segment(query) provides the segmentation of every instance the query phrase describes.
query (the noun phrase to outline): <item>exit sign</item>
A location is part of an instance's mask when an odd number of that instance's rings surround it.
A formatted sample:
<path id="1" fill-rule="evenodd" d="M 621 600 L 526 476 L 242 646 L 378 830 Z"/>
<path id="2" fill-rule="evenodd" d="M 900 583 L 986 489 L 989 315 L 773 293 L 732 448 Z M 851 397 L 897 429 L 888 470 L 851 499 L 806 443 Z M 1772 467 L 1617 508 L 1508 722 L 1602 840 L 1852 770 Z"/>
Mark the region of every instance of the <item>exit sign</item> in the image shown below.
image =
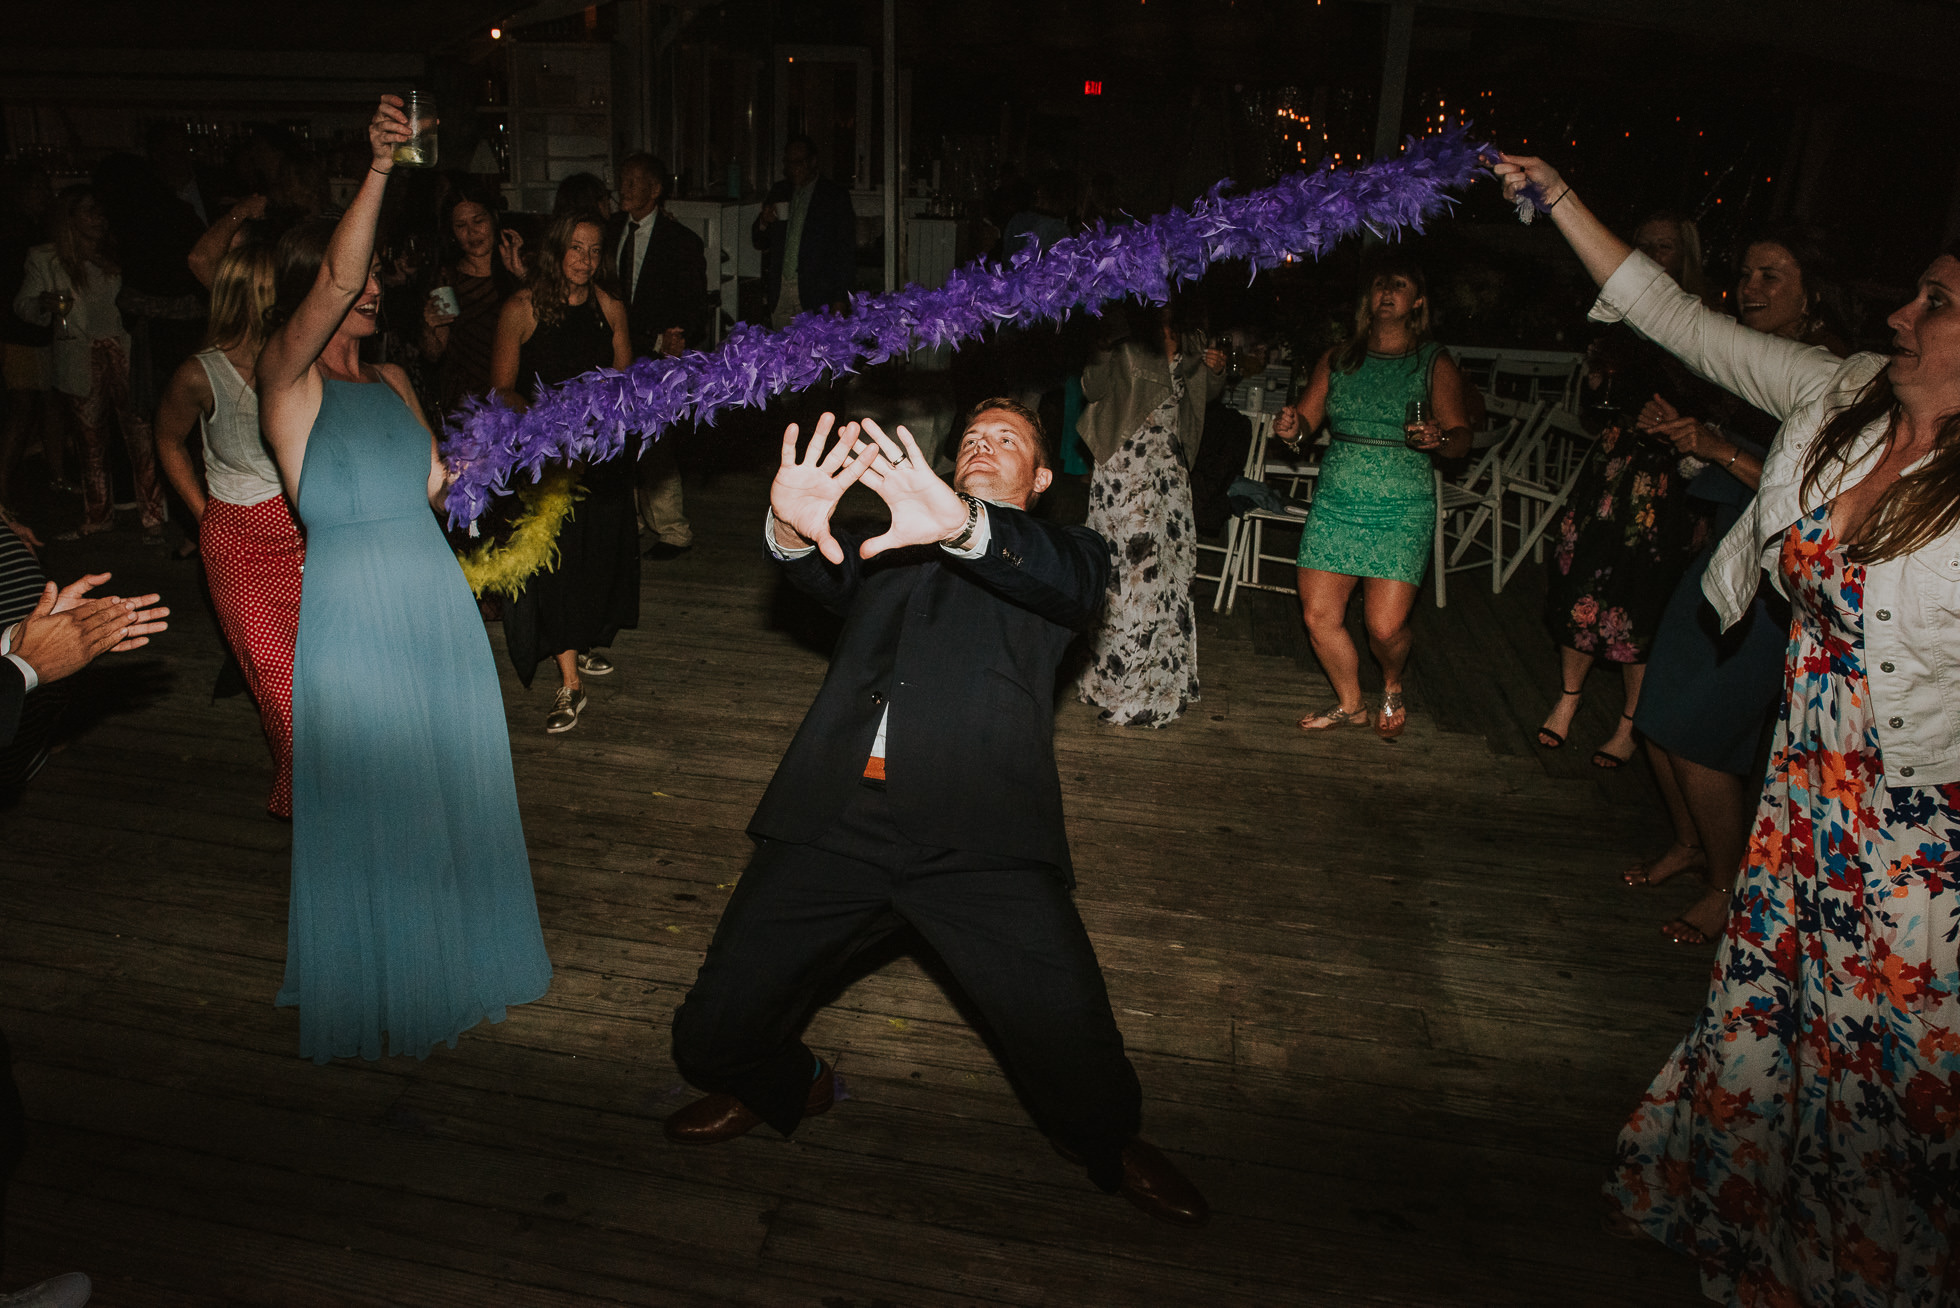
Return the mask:
<path id="1" fill-rule="evenodd" d="M 1083 84 L 1083 94 L 1087 96 L 1098 96 L 1102 94 L 1103 83 L 1099 80 L 1086 80 Z"/>

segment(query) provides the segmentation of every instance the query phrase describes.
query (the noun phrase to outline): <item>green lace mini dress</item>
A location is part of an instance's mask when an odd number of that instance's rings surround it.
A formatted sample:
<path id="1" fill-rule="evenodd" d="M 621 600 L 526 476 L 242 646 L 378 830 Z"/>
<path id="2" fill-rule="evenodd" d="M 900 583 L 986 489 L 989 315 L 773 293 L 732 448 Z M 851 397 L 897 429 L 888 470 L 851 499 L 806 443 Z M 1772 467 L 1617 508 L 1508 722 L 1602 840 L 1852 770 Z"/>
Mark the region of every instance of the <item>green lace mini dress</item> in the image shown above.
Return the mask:
<path id="1" fill-rule="evenodd" d="M 1351 373 L 1331 372 L 1326 416 L 1333 436 L 1323 461 L 1297 559 L 1300 567 L 1348 576 L 1385 578 L 1419 585 L 1429 562 L 1435 526 L 1435 487 L 1430 455 L 1408 448 L 1404 428 L 1409 400 L 1428 399 L 1430 375 L 1441 346 L 1427 342 L 1411 353 L 1393 356 L 1370 353 L 1361 367 Z"/>

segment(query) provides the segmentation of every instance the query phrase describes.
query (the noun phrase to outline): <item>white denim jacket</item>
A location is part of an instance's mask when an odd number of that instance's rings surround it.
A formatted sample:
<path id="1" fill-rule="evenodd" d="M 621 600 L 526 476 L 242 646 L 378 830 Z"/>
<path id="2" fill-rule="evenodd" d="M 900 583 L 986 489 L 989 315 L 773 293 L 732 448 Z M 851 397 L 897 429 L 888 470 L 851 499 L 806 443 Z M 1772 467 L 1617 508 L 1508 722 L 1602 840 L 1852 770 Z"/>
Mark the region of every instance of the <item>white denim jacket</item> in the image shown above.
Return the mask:
<path id="1" fill-rule="evenodd" d="M 1625 321 L 1697 372 L 1781 420 L 1753 503 L 1718 546 L 1703 578 L 1703 590 L 1727 629 L 1746 612 L 1764 571 L 1782 591 L 1778 552 L 1787 528 L 1862 480 L 1879 461 L 1889 419 L 1879 419 L 1859 434 L 1843 464 L 1826 472 L 1812 496 L 1801 487 L 1807 451 L 1831 416 L 1848 405 L 1889 360 L 1868 352 L 1842 360 L 1823 349 L 1759 333 L 1709 309 L 1675 284 L 1655 262 L 1636 251 L 1609 278 L 1589 316 L 1598 321 Z M 1909 555 L 1868 565 L 1863 599 L 1865 656 L 1882 768 L 1887 786 L 1931 786 L 1960 782 L 1960 530 L 1954 530 Z"/>

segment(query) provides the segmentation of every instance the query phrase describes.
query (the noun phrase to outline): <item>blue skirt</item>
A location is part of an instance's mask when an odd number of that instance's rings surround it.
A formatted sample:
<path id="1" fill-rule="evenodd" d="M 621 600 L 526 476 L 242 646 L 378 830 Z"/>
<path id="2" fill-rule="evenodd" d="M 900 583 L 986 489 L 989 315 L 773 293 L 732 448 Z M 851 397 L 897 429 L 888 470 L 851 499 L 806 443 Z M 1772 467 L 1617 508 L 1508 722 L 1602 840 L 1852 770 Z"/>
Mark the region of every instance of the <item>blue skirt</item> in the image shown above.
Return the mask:
<path id="1" fill-rule="evenodd" d="M 1745 777 L 1751 772 L 1764 731 L 1773 716 L 1783 689 L 1783 664 L 1788 641 L 1789 605 L 1769 587 L 1762 587 L 1741 620 L 1726 632 L 1720 631 L 1717 615 L 1702 593 L 1701 580 L 1715 549 L 1713 545 L 1702 551 L 1673 592 L 1660 622 L 1649 659 L 1634 723 L 1640 734 L 1670 753 L 1715 770 Z"/>

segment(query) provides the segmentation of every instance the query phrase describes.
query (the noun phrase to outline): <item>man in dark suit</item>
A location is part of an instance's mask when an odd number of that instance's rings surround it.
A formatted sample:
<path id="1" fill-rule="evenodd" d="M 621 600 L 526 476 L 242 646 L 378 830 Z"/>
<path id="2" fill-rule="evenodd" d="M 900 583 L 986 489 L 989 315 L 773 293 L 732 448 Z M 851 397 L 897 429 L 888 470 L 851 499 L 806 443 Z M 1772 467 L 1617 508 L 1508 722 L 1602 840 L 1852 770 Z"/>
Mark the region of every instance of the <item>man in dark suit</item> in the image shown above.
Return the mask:
<path id="1" fill-rule="evenodd" d="M 1053 480 L 1037 415 L 1012 400 L 986 400 L 968 417 L 951 488 L 933 474 L 904 427 L 894 441 L 869 422 L 847 425 L 826 452 L 832 417 L 825 413 L 800 461 L 795 424 L 788 427 L 767 521 L 767 543 L 795 585 L 845 619 L 828 676 L 748 827 L 760 847 L 733 894 L 693 988 L 674 1018 L 674 1054 L 682 1074 L 711 1093 L 669 1117 L 665 1132 L 679 1143 L 717 1143 L 766 1122 L 785 1134 L 832 1103 L 835 1079 L 798 1037 L 812 1000 L 860 948 L 907 922 L 937 951 L 986 1020 L 1041 1128 L 1100 1185 L 1164 1220 L 1195 1226 L 1207 1220 L 1205 1201 L 1162 1155 L 1138 1138 L 1141 1093 L 1112 1014 L 1098 963 L 1070 896 L 1073 880 L 1052 741 L 1055 674 L 1075 634 L 1098 621 L 1110 555 L 1101 535 L 1032 518 L 1025 507 Z M 888 502 L 892 527 L 870 541 L 830 526 L 837 498 L 859 478 Z"/>
<path id="2" fill-rule="evenodd" d="M 25 697 L 38 686 L 70 676 L 105 652 L 133 649 L 147 644 L 149 635 L 167 628 L 168 608 L 151 608 L 159 596 L 86 598 L 90 589 L 110 579 L 110 574 L 94 574 L 61 589 L 49 582 L 32 612 L 19 621 L 0 629 L 0 750 L 13 743 Z M 11 1069 L 11 1056 L 4 1034 L 0 1032 L 0 1218 L 4 1218 L 7 1186 L 25 1151 L 26 1117 Z M 91 1286 L 86 1275 L 68 1272 L 11 1294 L 0 1294 L 0 1303 L 31 1308 L 66 1308 L 87 1303 Z M 15 534 L 0 522 L 0 545 L 16 541 Z M 4 1255 L 4 1239 L 0 1237 L 0 1255 Z"/>
<path id="3" fill-rule="evenodd" d="M 626 155 L 620 166 L 620 210 L 609 222 L 605 247 L 612 255 L 628 317 L 629 332 L 635 357 L 670 356 L 705 343 L 707 302 L 705 253 L 702 240 L 689 228 L 667 216 L 662 208 L 667 175 L 664 163 L 647 152 Z M 638 499 L 641 517 L 656 539 L 646 556 L 658 560 L 675 558 L 692 547 L 691 527 L 684 514 L 680 472 L 671 450 L 657 443 L 640 459 Z"/>
<path id="4" fill-rule="evenodd" d="M 763 286 L 771 326 L 779 330 L 801 312 L 828 307 L 841 312 L 846 307 L 856 277 L 856 220 L 849 192 L 842 184 L 819 175 L 815 145 L 807 135 L 792 136 L 784 152 L 785 179 L 773 186 L 751 231 L 753 245 L 763 252 Z"/>

